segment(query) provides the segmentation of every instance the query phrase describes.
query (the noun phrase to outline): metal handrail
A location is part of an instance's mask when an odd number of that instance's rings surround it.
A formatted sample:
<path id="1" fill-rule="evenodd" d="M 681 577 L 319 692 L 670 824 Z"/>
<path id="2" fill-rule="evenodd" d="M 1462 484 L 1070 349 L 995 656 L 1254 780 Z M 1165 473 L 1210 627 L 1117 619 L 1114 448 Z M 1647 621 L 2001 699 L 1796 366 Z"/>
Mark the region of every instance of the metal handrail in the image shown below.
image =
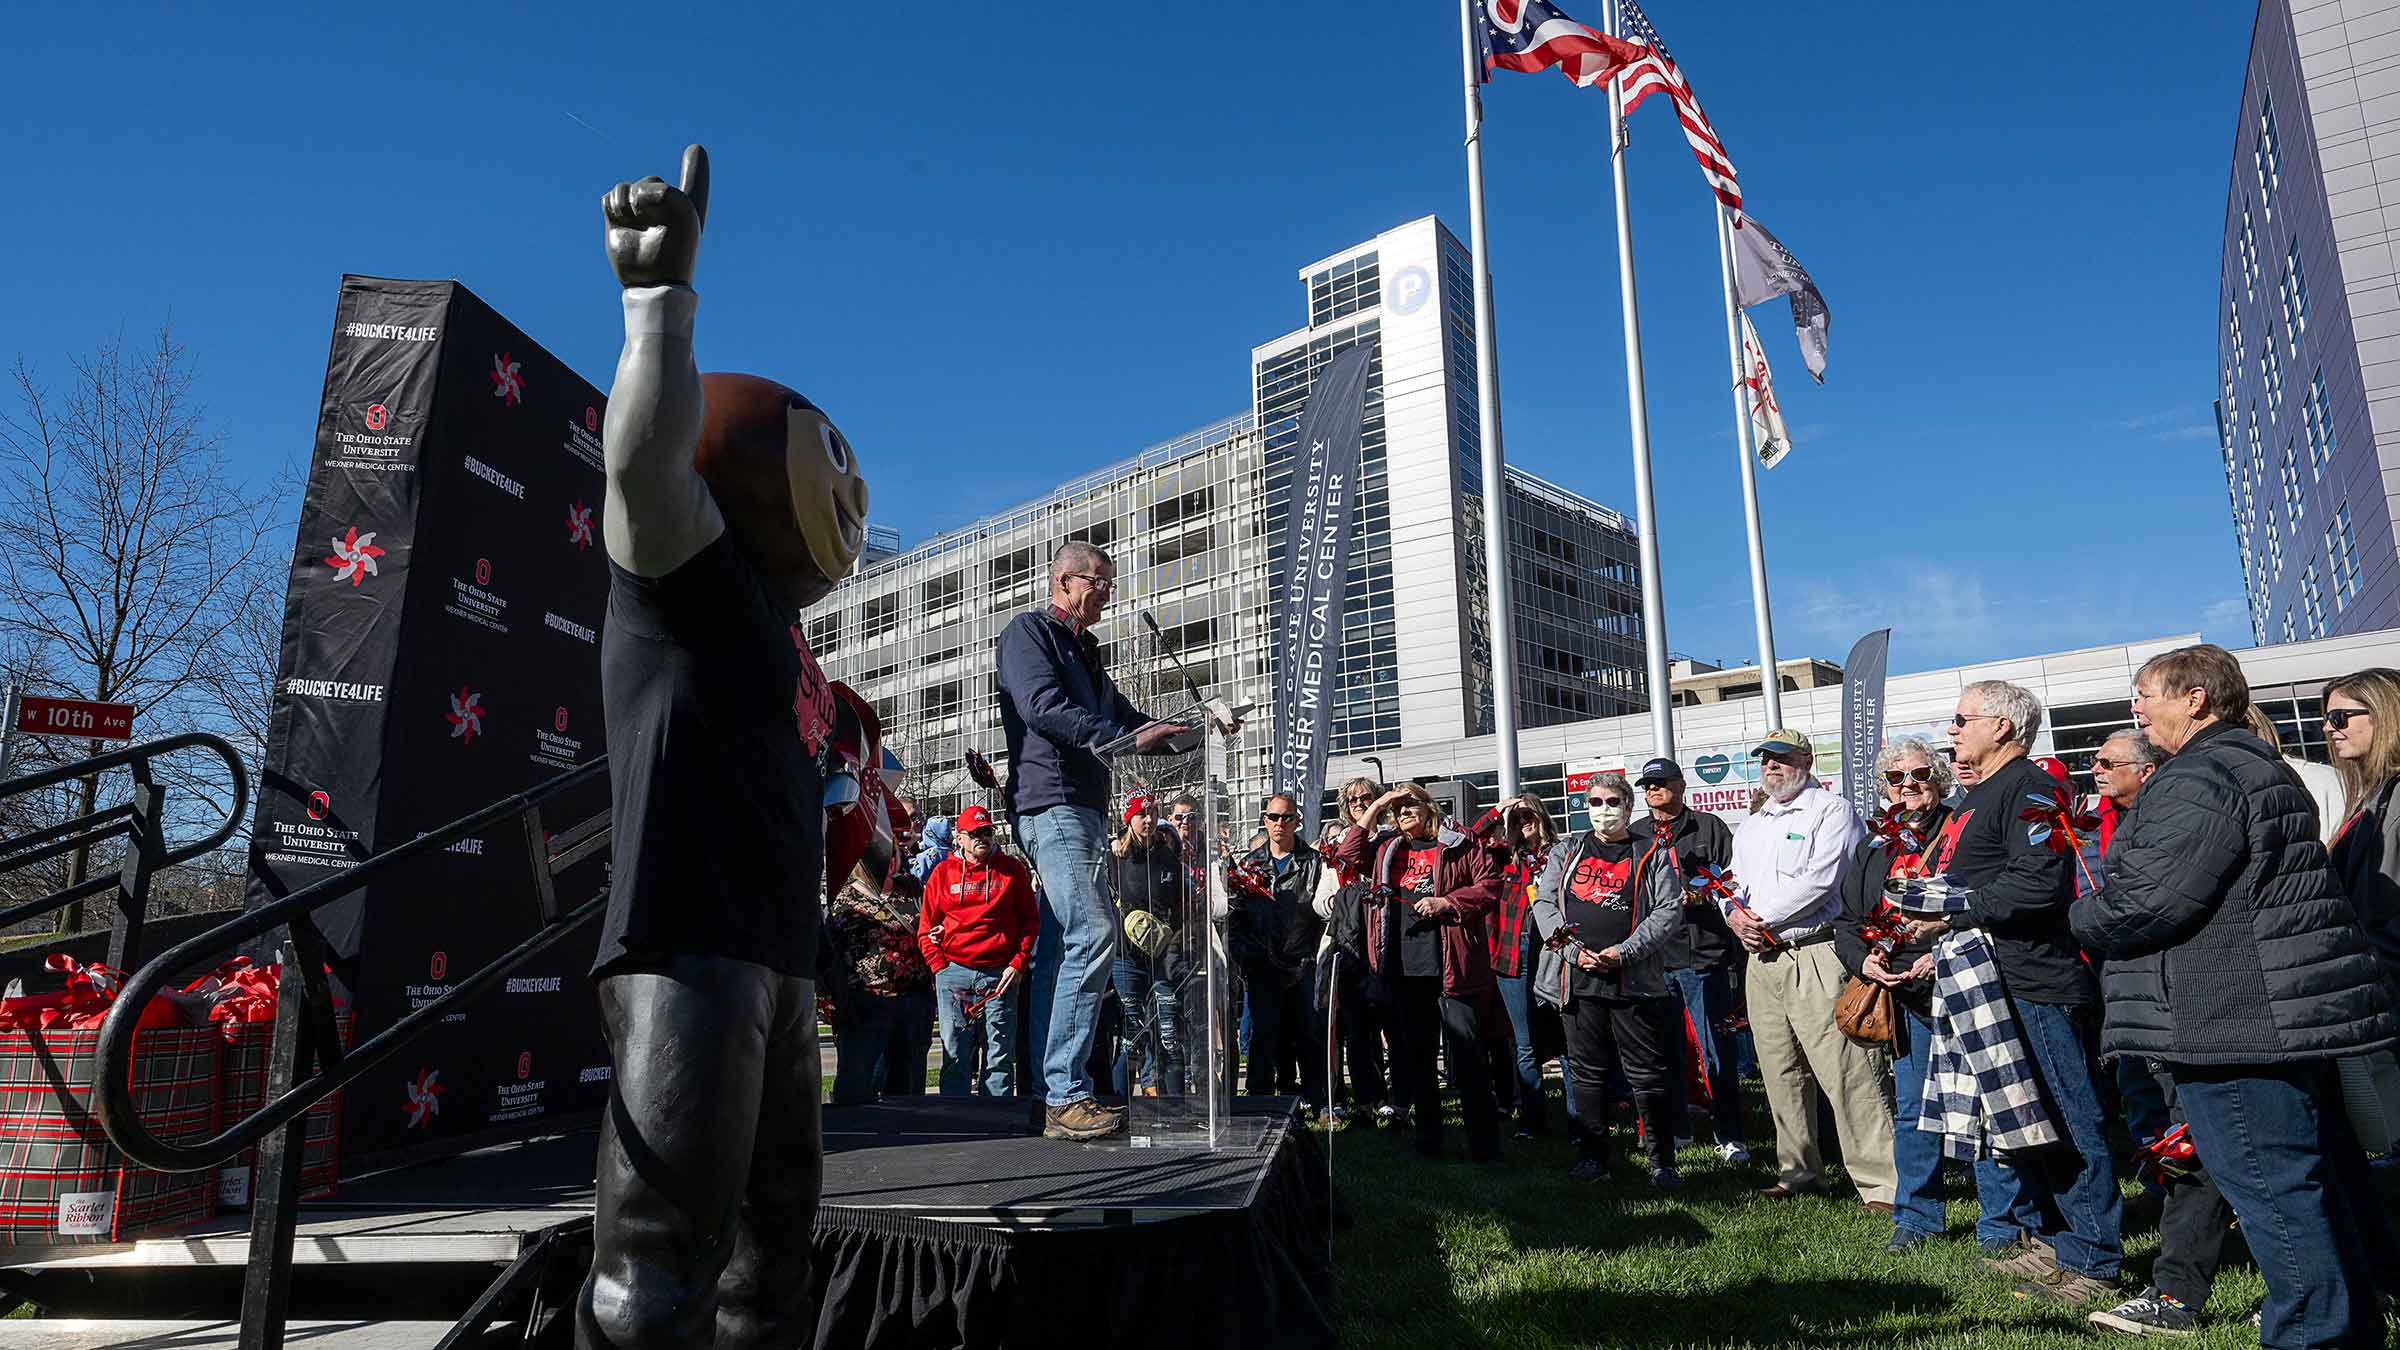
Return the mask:
<path id="1" fill-rule="evenodd" d="M 134 767 L 137 781 L 147 786 L 150 761 L 164 755 L 195 747 L 215 753 L 227 766 L 233 792 L 221 819 L 200 839 L 162 852 L 147 865 L 153 871 L 185 862 L 216 849 L 233 836 L 249 805 L 249 774 L 234 747 L 220 736 L 203 732 L 188 732 L 144 742 L 21 776 L 0 780 L 0 800 L 128 766 Z M 136 832 L 143 826 L 131 801 L 91 812 L 0 845 L 0 873 L 14 871 L 71 850 Z M 120 875 L 100 875 L 0 911 L 0 929 L 22 922 L 120 886 Z"/>
<path id="2" fill-rule="evenodd" d="M 461 839 L 537 809 L 542 802 L 605 774 L 605 755 L 251 911 L 164 951 L 128 977 L 102 1024 L 93 1071 L 96 1114 L 113 1144 L 131 1161 L 160 1172 L 191 1172 L 221 1166 L 398 1051 L 455 1005 L 472 998 L 594 916 L 605 903 L 605 892 L 562 915 L 544 914 L 545 926 L 489 965 L 345 1054 L 330 1036 L 316 1035 L 313 1048 L 322 1070 L 203 1143 L 186 1145 L 161 1140 L 137 1117 L 130 1070 L 135 1030 L 143 1008 L 179 973 L 283 926 L 302 932 L 311 913 Z M 584 825 L 566 833 L 577 841 L 554 854 L 545 851 L 538 861 L 547 871 L 589 854 L 607 836 Z M 304 989 L 322 978 L 313 960 L 297 972 Z"/>

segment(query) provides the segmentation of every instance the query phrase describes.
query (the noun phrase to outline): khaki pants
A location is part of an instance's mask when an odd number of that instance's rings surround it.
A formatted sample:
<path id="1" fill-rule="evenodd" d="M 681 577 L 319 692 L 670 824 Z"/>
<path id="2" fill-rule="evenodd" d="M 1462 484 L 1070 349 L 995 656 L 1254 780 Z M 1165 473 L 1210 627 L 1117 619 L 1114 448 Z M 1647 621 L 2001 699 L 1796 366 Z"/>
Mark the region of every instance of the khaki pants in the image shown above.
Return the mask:
<path id="1" fill-rule="evenodd" d="M 1824 1181 L 1814 1088 L 1821 1087 L 1833 1107 L 1844 1165 L 1862 1200 L 1890 1202 L 1896 1194 L 1891 1084 L 1886 1054 L 1852 1043 L 1834 1025 L 1834 1007 L 1846 975 L 1830 942 L 1787 951 L 1772 962 L 1752 958 L 1745 973 L 1748 1013 L 1757 1059 L 1773 1117 L 1780 1184 L 1795 1190 L 1822 1188 Z"/>

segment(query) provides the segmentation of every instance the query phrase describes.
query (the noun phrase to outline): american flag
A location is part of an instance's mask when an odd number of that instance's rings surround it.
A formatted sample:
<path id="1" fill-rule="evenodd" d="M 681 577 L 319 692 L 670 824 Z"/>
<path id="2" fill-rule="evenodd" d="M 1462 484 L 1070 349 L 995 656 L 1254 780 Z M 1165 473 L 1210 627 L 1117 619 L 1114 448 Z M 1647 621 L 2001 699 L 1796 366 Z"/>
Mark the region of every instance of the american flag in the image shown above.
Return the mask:
<path id="1" fill-rule="evenodd" d="M 1663 90 L 1670 94 L 1687 140 L 1713 192 L 1730 213 L 1736 229 L 1743 225 L 1742 200 L 1734 169 L 1689 84 L 1636 0 L 1619 0 L 1625 37 L 1641 54 L 1616 77 L 1623 87 L 1625 114 L 1629 116 L 1651 93 Z"/>
<path id="2" fill-rule="evenodd" d="M 1546 0 L 1478 0 L 1484 80 L 1494 68 L 1533 73 L 1556 65 L 1563 76 L 1582 88 L 1601 82 L 1644 54 L 1631 44 L 1596 31 L 1572 19 Z"/>

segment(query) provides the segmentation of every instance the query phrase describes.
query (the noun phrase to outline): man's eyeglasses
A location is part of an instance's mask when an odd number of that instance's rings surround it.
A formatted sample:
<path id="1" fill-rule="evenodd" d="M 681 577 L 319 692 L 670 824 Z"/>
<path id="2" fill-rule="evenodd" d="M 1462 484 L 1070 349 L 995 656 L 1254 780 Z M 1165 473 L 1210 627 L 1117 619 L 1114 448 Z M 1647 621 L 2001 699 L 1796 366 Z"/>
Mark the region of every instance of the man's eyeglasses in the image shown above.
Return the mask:
<path id="1" fill-rule="evenodd" d="M 2003 715 L 1983 714 L 1954 714 L 1951 723 L 1953 728 L 1964 729 L 1972 720 L 2004 720 Z"/>
<path id="2" fill-rule="evenodd" d="M 1299 820 L 1300 816 L 1296 813 L 1278 812 L 1264 812 L 1263 819 L 1269 822 L 1291 822 Z"/>
<path id="3" fill-rule="evenodd" d="M 1115 577 L 1105 577 L 1095 574 L 1065 574 L 1062 580 L 1081 580 L 1087 583 L 1093 590 L 1113 591 L 1117 583 Z"/>
<path id="4" fill-rule="evenodd" d="M 2121 768 L 2141 767 L 2134 761 L 2112 759 L 2104 756 L 2095 756 L 2091 766 L 2095 772 L 2106 772 Z"/>
<path id="5" fill-rule="evenodd" d="M 989 841 L 996 836 L 996 827 L 986 827 L 968 831 L 968 837 L 982 841 Z"/>
<path id="6" fill-rule="evenodd" d="M 2335 730 L 2344 730 L 2352 719 L 2364 716 L 2371 719 L 2372 715 L 2367 709 L 2359 708 L 2326 709 L 2323 720 Z"/>
<path id="7" fill-rule="evenodd" d="M 1930 766 L 1920 766 L 1912 769 L 1902 770 L 1895 769 L 1886 771 L 1883 776 L 1888 784 L 1897 787 L 1909 782 L 1922 783 L 1930 783 L 1934 775 Z"/>

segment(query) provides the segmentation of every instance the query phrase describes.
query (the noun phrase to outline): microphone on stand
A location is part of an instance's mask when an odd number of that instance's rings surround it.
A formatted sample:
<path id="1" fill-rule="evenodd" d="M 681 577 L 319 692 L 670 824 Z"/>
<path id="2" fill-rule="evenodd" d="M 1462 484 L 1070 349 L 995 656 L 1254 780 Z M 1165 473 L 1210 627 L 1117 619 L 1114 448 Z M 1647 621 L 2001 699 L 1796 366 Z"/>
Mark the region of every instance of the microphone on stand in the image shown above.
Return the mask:
<path id="1" fill-rule="evenodd" d="M 1138 614 L 1141 621 L 1150 631 L 1174 663 L 1194 704 L 1203 706 L 1207 702 L 1190 673 L 1150 612 L 1145 609 Z"/>

